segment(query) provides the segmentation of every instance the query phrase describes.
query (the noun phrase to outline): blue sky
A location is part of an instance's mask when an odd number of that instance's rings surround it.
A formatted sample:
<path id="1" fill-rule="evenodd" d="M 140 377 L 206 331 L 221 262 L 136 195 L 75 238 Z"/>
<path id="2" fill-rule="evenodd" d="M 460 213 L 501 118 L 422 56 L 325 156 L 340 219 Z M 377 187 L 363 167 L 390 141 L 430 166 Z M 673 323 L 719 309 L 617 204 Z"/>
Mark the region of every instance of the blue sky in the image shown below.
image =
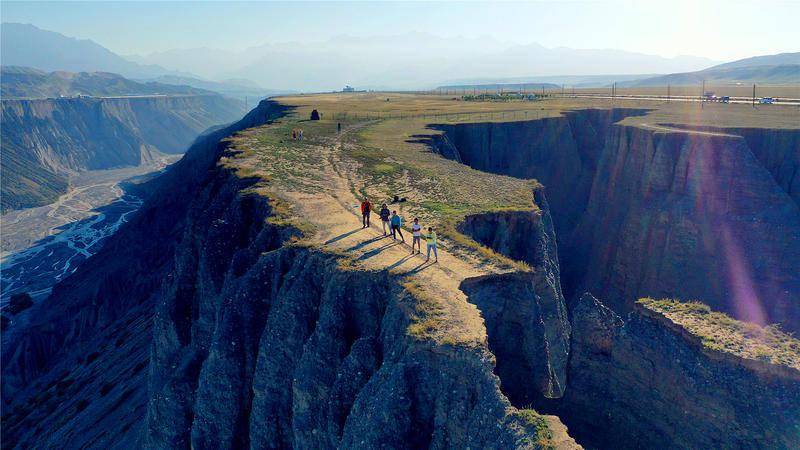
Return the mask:
<path id="1" fill-rule="evenodd" d="M 800 1 L 712 1 L 694 2 L 672 1 L 596 1 L 592 2 L 562 1 L 512 3 L 446 2 L 442 3 L 274 2 L 79 2 L 4 2 L 0 4 L 3 21 L 28 23 L 71 36 L 92 39 L 120 54 L 143 54 L 176 48 L 209 47 L 236 50 L 271 42 L 300 41 L 318 41 L 344 34 L 356 36 L 393 35 L 416 31 L 445 36 L 489 37 L 500 41 L 524 44 L 535 42 L 549 47 L 612 48 L 666 56 L 687 55 L 706 56 L 716 60 L 728 60 L 760 54 L 800 50 L 800 28 L 796 25 L 800 14 Z"/>

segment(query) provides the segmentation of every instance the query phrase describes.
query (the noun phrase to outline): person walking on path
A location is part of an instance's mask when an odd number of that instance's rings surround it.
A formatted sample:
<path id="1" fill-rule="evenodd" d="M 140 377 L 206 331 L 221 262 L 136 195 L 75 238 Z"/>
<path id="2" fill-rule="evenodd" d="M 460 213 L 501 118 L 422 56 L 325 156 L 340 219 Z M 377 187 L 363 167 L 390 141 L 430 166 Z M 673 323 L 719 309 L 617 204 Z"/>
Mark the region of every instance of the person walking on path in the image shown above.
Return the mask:
<path id="1" fill-rule="evenodd" d="M 435 258 L 435 262 L 438 262 L 437 243 L 437 236 L 435 231 L 433 231 L 432 227 L 428 227 L 428 232 L 425 236 L 427 244 L 427 255 L 426 262 L 429 261 L 430 257 L 431 250 L 433 250 Z"/>
<path id="2" fill-rule="evenodd" d="M 404 237 L 401 230 L 402 222 L 402 218 L 398 215 L 396 211 L 393 211 L 391 218 L 391 231 L 393 239 L 396 240 L 396 233 L 400 235 L 402 242 L 405 242 Z"/>
<path id="3" fill-rule="evenodd" d="M 304 130 L 300 129 L 298 135 L 298 140 L 301 141 L 302 141 L 303 137 L 303 131 Z"/>
<path id="4" fill-rule="evenodd" d="M 341 124 L 340 121 L 337 125 L 337 133 L 341 133 Z"/>
<path id="5" fill-rule="evenodd" d="M 382 223 L 384 237 L 388 234 L 387 230 L 387 226 L 389 227 L 389 231 L 391 231 L 390 218 L 390 211 L 388 208 L 387 204 L 384 203 L 379 213 Z"/>
<path id="6" fill-rule="evenodd" d="M 363 228 L 368 228 L 370 225 L 370 215 L 372 208 L 372 206 L 367 197 L 361 204 L 362 222 Z"/>
<path id="7" fill-rule="evenodd" d="M 422 227 L 419 223 L 419 219 L 415 217 L 413 223 L 411 227 L 413 239 L 412 240 L 412 247 L 411 254 L 413 255 L 415 252 L 415 247 L 417 248 L 416 253 L 421 253 L 421 231 Z"/>

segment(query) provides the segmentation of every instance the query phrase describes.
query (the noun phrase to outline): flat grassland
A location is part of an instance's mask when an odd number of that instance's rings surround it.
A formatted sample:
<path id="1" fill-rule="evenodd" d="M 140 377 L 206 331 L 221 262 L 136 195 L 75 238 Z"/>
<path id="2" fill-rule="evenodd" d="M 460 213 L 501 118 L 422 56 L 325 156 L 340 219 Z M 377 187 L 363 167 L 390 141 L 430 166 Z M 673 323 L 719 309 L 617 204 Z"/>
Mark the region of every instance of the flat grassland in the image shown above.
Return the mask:
<path id="1" fill-rule="evenodd" d="M 316 152 L 305 146 L 332 145 L 326 141 L 342 141 L 341 154 L 353 163 L 351 178 L 356 177 L 352 194 L 358 198 L 369 197 L 377 207 L 396 196 L 407 200 L 390 206 L 401 214 L 407 224 L 416 216 L 426 226 L 433 226 L 444 236 L 444 246 L 459 244 L 498 261 L 504 259 L 485 248 L 478 247 L 455 230 L 455 225 L 469 214 L 507 210 L 537 210 L 531 191 L 540 187 L 539 182 L 484 173 L 434 154 L 425 141 L 441 132 L 431 128 L 431 124 L 522 121 L 556 117 L 567 111 L 594 108 L 606 109 L 613 107 L 636 108 L 649 111 L 646 115 L 629 117 L 620 124 L 670 131 L 672 124 L 703 127 L 733 128 L 744 127 L 769 128 L 800 128 L 800 108 L 771 105 L 755 108 L 748 105 L 673 103 L 637 100 L 613 101 L 607 99 L 555 98 L 533 101 L 463 101 L 460 96 L 369 92 L 302 95 L 279 97 L 274 100 L 295 108 L 291 114 L 259 133 L 258 141 L 273 148 L 273 152 L 262 152 L 260 167 L 269 167 L 270 176 L 295 186 L 308 184 L 312 175 L 307 166 L 327 163 L 313 158 Z M 304 142 L 291 141 L 291 129 L 304 129 Z M 315 108 L 320 113 L 321 121 L 308 120 Z M 338 135 L 336 125 L 340 123 L 345 133 Z"/>
<path id="2" fill-rule="evenodd" d="M 686 132 L 669 127 L 674 124 L 723 128 L 800 128 L 800 109 L 784 106 L 753 108 L 748 105 L 670 103 L 650 101 L 615 101 L 598 99 L 560 98 L 532 101 L 464 101 L 457 96 L 386 93 L 337 93 L 278 97 L 273 100 L 294 108 L 288 115 L 271 124 L 246 130 L 231 138 L 232 153 L 223 162 L 242 176 L 262 179 L 252 190 L 271 199 L 277 213 L 269 221 L 292 224 L 315 236 L 308 244 L 347 255 L 370 270 L 387 269 L 407 274 L 406 290 L 415 298 L 419 319 L 408 331 L 413 335 L 449 343 L 479 343 L 486 337 L 477 314 L 457 287 L 463 278 L 499 272 L 532 270 L 522 263 L 507 259 L 458 232 L 455 227 L 466 215 L 507 210 L 538 212 L 532 192 L 541 187 L 538 182 L 481 172 L 432 152 L 426 141 L 438 133 L 431 125 L 444 124 L 522 121 L 556 117 L 570 110 L 617 107 L 647 109 L 646 115 L 625 118 L 621 123 L 669 132 Z M 417 216 L 424 227 L 431 226 L 438 232 L 446 264 L 429 267 L 420 256 L 409 256 L 410 248 L 382 237 L 379 219 L 374 215 L 371 230 L 360 230 L 359 200 L 369 196 L 376 208 L 397 196 L 406 200 L 389 205 L 404 217 L 406 234 L 412 219 Z M 303 141 L 291 139 L 291 131 L 303 129 Z M 314 108 L 321 114 L 321 120 L 308 120 Z M 773 361 L 793 365 L 781 356 Z"/>

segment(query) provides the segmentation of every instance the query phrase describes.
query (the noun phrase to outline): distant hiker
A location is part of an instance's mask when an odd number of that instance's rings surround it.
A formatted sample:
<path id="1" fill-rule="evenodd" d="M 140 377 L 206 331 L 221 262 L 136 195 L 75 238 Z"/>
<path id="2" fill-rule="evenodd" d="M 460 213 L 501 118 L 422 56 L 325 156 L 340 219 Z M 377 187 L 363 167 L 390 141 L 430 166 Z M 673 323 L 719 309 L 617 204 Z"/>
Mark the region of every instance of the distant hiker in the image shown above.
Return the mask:
<path id="1" fill-rule="evenodd" d="M 415 217 L 413 223 L 411 227 L 413 239 L 412 240 L 412 247 L 411 254 L 413 255 L 415 252 L 415 245 L 417 249 L 416 253 L 421 253 L 421 231 L 422 227 L 419 223 L 419 219 Z"/>
<path id="2" fill-rule="evenodd" d="M 362 221 L 363 227 L 361 228 L 366 228 L 370 226 L 370 215 L 372 208 L 371 204 L 366 197 L 361 204 Z"/>
<path id="3" fill-rule="evenodd" d="M 384 202 L 380 211 L 380 216 L 382 223 L 384 237 L 387 235 L 387 226 L 389 226 L 389 230 L 391 230 L 390 219 L 390 211 Z"/>
<path id="4" fill-rule="evenodd" d="M 438 262 L 437 243 L 437 236 L 435 231 L 433 231 L 432 227 L 428 227 L 428 232 L 425 236 L 427 244 L 427 257 L 426 261 L 429 261 L 430 257 L 431 250 L 433 250 L 435 257 L 435 262 Z"/>
<path id="5" fill-rule="evenodd" d="M 303 137 L 303 131 L 301 128 L 298 133 L 298 140 L 302 141 Z"/>
<path id="6" fill-rule="evenodd" d="M 294 129 L 292 131 L 292 140 L 296 140 L 297 136 L 297 131 L 298 130 Z"/>
<path id="7" fill-rule="evenodd" d="M 340 121 L 337 125 L 337 133 L 341 133 L 341 124 Z"/>
<path id="8" fill-rule="evenodd" d="M 400 235 L 402 242 L 405 242 L 404 237 L 401 230 L 402 222 L 402 218 L 398 215 L 396 211 L 392 211 L 391 222 L 391 231 L 393 239 L 396 240 L 396 233 Z"/>
<path id="9" fill-rule="evenodd" d="M 311 112 L 310 116 L 310 120 L 320 120 L 320 113 L 315 109 Z"/>

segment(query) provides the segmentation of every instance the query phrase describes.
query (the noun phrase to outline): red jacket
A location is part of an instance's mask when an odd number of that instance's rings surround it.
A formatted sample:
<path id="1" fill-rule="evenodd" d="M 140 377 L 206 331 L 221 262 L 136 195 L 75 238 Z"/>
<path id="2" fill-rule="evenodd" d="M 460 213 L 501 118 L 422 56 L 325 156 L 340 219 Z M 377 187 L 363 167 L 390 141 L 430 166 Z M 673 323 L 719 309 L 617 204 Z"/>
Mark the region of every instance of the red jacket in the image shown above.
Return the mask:
<path id="1" fill-rule="evenodd" d="M 365 201 L 361 203 L 361 210 L 362 214 L 364 214 L 371 211 L 372 210 L 371 203 L 367 201 Z"/>

